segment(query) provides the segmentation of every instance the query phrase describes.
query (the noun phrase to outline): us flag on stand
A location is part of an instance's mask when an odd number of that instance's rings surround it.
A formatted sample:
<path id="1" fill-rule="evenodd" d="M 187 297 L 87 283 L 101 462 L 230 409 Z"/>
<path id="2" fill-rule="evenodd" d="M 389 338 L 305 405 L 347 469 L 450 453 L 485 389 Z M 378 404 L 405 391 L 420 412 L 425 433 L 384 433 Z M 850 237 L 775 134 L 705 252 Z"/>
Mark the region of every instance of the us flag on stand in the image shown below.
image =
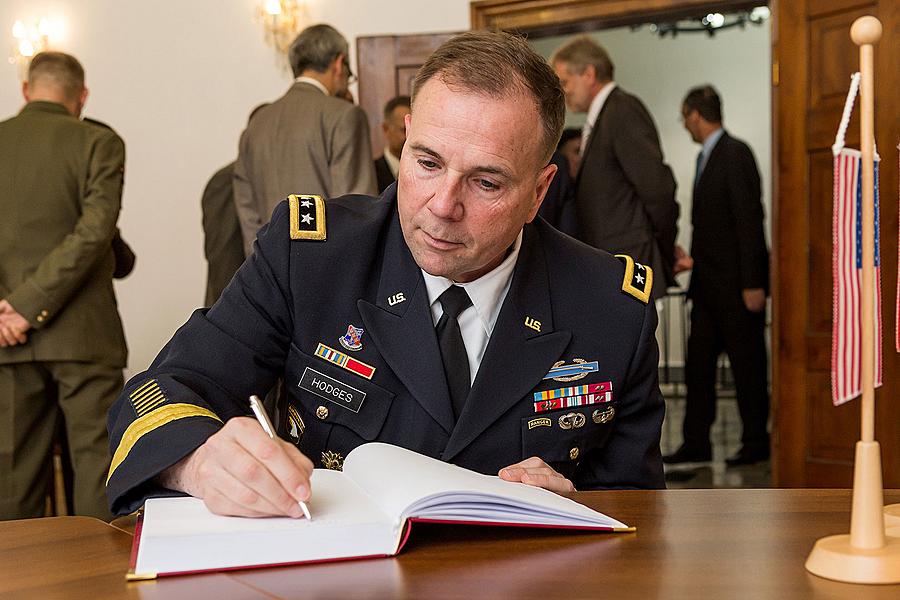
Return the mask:
<path id="1" fill-rule="evenodd" d="M 843 404 L 861 394 L 862 223 L 862 191 L 861 152 L 842 148 L 834 157 L 833 252 L 833 321 L 832 344 L 832 400 L 835 405 Z M 875 346 L 875 387 L 882 385 L 882 341 L 881 278 L 879 240 L 878 160 L 875 159 L 874 228 Z"/>

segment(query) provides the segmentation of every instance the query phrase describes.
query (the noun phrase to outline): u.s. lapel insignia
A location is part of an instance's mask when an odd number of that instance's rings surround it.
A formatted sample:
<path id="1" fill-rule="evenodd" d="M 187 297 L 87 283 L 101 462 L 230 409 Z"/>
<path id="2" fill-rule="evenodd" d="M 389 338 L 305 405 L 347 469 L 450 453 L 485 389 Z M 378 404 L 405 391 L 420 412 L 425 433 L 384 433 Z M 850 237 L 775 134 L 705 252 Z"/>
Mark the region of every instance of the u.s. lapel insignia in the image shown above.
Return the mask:
<path id="1" fill-rule="evenodd" d="M 625 266 L 625 271 L 622 286 L 622 291 L 636 298 L 645 304 L 649 302 L 653 279 L 653 273 L 651 268 L 636 262 L 628 255 L 619 254 L 615 256 L 624 262 Z"/>
<path id="2" fill-rule="evenodd" d="M 305 430 L 305 425 L 299 413 L 293 405 L 288 405 L 288 434 L 294 444 L 298 444 Z"/>
<path id="3" fill-rule="evenodd" d="M 340 453 L 328 450 L 321 452 L 321 461 L 324 468 L 337 471 L 342 471 L 344 458 Z"/>
<path id="4" fill-rule="evenodd" d="M 544 378 L 544 380 L 551 379 L 555 381 L 566 382 L 577 380 L 585 377 L 590 373 L 597 372 L 599 369 L 598 361 L 588 362 L 580 358 L 573 358 L 573 364 L 567 365 L 562 361 L 556 362 Z"/>
<path id="5" fill-rule="evenodd" d="M 389 306 L 396 306 L 394 305 L 407 301 L 403 292 L 398 292 L 388 298 L 388 302 Z"/>
<path id="6" fill-rule="evenodd" d="M 537 320 L 532 317 L 526 316 L 525 319 L 525 325 L 530 328 L 537 332 L 541 332 L 541 322 Z"/>
<path id="7" fill-rule="evenodd" d="M 315 355 L 325 360 L 367 379 L 371 379 L 376 369 L 372 366 L 355 359 L 324 344 L 319 343 L 315 351 Z"/>
<path id="8" fill-rule="evenodd" d="M 359 351 L 362 347 L 361 338 L 364 332 L 364 329 L 355 327 L 351 323 L 348 327 L 346 334 L 338 339 L 342 346 L 348 350 L 353 351 Z"/>
<path id="9" fill-rule="evenodd" d="M 295 240 L 317 240 L 322 241 L 326 239 L 326 227 L 325 204 L 323 198 L 317 195 L 288 195 L 290 218 L 290 239 Z"/>

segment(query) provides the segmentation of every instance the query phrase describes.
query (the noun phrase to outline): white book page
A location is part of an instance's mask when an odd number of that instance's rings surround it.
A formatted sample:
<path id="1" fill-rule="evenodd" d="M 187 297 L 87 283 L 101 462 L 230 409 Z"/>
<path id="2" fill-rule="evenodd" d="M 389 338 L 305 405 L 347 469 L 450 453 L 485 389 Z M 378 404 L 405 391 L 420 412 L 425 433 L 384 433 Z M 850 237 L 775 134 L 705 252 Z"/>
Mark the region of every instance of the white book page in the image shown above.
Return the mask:
<path id="1" fill-rule="evenodd" d="M 481 474 L 395 446 L 381 443 L 368 443 L 351 451 L 344 462 L 344 473 L 352 479 L 383 507 L 384 511 L 398 520 L 404 517 L 415 517 L 467 521 L 501 522 L 558 525 L 573 525 L 627 528 L 625 524 L 550 491 Z"/>
<path id="2" fill-rule="evenodd" d="M 157 498 L 147 499 L 135 572 L 139 574 L 152 573 L 167 573 L 363 556 L 388 555 L 395 553 L 399 535 L 389 517 L 358 486 L 338 472 L 316 469 L 311 480 L 313 495 L 308 505 L 313 519 L 227 517 L 211 513 L 199 498 Z"/>

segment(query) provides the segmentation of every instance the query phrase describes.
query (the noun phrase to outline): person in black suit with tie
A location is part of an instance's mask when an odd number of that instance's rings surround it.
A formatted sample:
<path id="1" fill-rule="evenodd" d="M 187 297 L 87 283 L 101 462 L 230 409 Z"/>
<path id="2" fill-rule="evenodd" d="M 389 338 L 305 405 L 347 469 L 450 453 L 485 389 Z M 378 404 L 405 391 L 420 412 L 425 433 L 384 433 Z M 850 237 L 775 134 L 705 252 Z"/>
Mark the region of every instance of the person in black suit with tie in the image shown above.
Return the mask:
<path id="1" fill-rule="evenodd" d="M 385 189 L 397 179 L 399 169 L 401 153 L 406 139 L 406 133 L 405 118 L 410 112 L 411 101 L 409 96 L 397 96 L 388 101 L 384 107 L 382 129 L 386 143 L 383 155 L 374 161 L 379 193 L 383 193 Z"/>
<path id="2" fill-rule="evenodd" d="M 667 287 L 676 285 L 673 269 L 679 207 L 675 199 L 676 182 L 669 166 L 664 163 L 658 134 L 651 116 L 640 100 L 617 86 L 613 80 L 614 66 L 606 51 L 589 36 L 578 36 L 560 47 L 550 59 L 564 90 L 567 107 L 574 112 L 588 113 L 582 133 L 581 164 L 575 183 L 575 212 L 578 223 L 578 239 L 592 246 L 613 253 L 629 254 L 636 260 L 653 268 L 656 278 L 653 282 L 653 298 L 664 296 Z"/>
<path id="3" fill-rule="evenodd" d="M 767 364 L 765 340 L 765 314 L 769 266 L 764 231 L 760 179 L 753 153 L 746 143 L 731 136 L 722 128 L 721 98 L 713 87 L 706 85 L 689 90 L 682 107 L 684 125 L 694 141 L 703 146 L 698 156 L 693 193 L 692 225 L 693 231 L 690 256 L 679 248 L 676 271 L 693 268 L 688 294 L 692 302 L 686 373 L 687 393 L 683 446 L 663 459 L 669 464 L 711 460 L 709 433 L 716 414 L 715 374 L 718 355 L 724 350 L 728 355 L 734 375 L 738 405 L 743 425 L 742 447 L 736 455 L 726 460 L 727 465 L 751 464 L 769 458 Z"/>

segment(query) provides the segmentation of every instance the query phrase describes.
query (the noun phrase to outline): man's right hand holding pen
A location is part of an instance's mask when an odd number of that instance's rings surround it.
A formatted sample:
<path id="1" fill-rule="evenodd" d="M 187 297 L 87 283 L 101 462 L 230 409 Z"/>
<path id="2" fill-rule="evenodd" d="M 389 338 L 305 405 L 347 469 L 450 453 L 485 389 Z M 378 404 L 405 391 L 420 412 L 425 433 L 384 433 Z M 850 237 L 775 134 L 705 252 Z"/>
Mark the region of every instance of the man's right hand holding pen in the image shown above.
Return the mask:
<path id="1" fill-rule="evenodd" d="M 158 476 L 157 481 L 165 487 L 184 492 L 201 499 L 211 511 L 218 514 L 249 517 L 286 516 L 300 519 L 304 516 L 298 502 L 310 500 L 310 479 L 313 469 L 313 463 L 292 444 L 277 438 L 271 439 L 255 419 L 248 417 L 237 417 L 228 420 L 224 427 L 193 452 Z"/>

